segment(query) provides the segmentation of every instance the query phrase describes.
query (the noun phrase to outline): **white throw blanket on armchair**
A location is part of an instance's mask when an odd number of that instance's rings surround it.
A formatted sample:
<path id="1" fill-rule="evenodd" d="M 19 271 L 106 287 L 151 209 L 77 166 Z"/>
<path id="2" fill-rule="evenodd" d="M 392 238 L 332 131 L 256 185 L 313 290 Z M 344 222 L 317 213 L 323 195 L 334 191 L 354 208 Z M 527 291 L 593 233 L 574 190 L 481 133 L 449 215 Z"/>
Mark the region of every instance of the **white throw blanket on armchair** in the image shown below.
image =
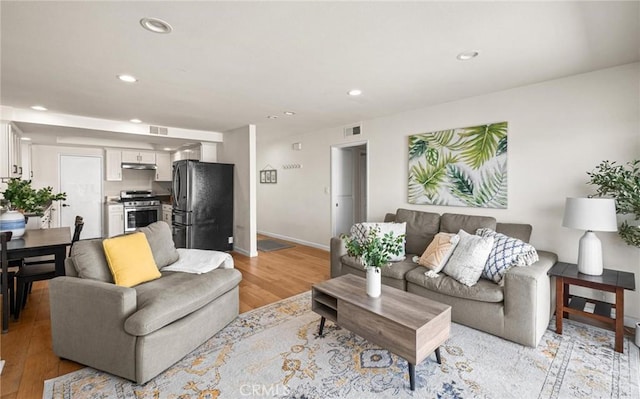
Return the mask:
<path id="1" fill-rule="evenodd" d="M 197 274 L 207 273 L 219 267 L 226 269 L 234 268 L 234 263 L 233 259 L 229 253 L 209 250 L 191 249 L 178 248 L 179 260 L 161 269 L 163 271 L 183 272 Z"/>

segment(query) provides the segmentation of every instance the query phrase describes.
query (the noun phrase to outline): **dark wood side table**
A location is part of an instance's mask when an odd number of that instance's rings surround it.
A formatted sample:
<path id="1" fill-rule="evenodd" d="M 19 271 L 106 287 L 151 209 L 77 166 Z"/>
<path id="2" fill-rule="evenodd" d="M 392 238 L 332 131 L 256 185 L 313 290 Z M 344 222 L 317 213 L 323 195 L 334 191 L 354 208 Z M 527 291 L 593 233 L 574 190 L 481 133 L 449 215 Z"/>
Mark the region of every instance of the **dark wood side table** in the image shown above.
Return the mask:
<path id="1" fill-rule="evenodd" d="M 604 322 L 611 326 L 615 332 L 615 351 L 623 353 L 624 317 L 624 290 L 635 290 L 635 273 L 604 269 L 602 275 L 596 276 L 579 273 L 576 264 L 558 262 L 549 270 L 548 275 L 556 277 L 556 332 L 562 335 L 563 319 L 570 314 L 574 314 Z M 569 294 L 569 285 L 575 285 L 615 293 L 615 303 L 609 303 L 592 299 Z M 583 309 L 588 302 L 595 305 L 593 313 L 587 312 Z M 614 319 L 611 315 L 612 309 L 616 310 Z"/>

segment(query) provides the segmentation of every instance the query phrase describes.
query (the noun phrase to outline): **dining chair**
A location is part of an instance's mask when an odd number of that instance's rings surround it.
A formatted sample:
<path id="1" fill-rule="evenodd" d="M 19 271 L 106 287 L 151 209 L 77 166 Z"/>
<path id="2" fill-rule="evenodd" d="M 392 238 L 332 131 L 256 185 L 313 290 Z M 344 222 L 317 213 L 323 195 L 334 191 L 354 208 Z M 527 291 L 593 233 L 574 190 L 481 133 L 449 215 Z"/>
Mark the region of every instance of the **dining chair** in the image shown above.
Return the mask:
<path id="1" fill-rule="evenodd" d="M 20 312 L 26 305 L 27 299 L 33 282 L 47 280 L 56 277 L 55 264 L 54 258 L 49 260 L 24 261 L 23 264 L 15 274 L 17 290 L 13 314 L 16 321 L 18 320 Z M 69 255 L 73 243 L 79 240 L 84 224 L 82 216 L 76 216 L 74 232 L 69 250 Z"/>
<path id="2" fill-rule="evenodd" d="M 3 297 L 3 302 L 9 299 L 9 313 L 14 315 L 15 309 L 15 271 L 10 269 L 10 264 L 8 260 L 7 251 L 7 242 L 10 236 L 7 232 L 0 232 L 1 252 L 1 270 L 7 270 L 7 279 L 6 283 L 8 288 L 8 298 Z M 4 279 L 4 273 L 0 276 L 0 280 Z M 0 281 L 4 284 L 6 282 Z"/>

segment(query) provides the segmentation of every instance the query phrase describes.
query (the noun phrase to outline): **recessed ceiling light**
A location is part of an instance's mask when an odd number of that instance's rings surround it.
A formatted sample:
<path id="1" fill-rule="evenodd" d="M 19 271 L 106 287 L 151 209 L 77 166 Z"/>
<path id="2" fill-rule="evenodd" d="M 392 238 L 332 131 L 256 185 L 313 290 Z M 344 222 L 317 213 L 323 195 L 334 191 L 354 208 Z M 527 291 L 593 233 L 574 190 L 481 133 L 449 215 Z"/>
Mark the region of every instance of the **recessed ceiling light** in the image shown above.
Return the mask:
<path id="1" fill-rule="evenodd" d="M 173 149 L 166 147 L 162 149 L 165 151 L 170 151 Z"/>
<path id="2" fill-rule="evenodd" d="M 135 77 L 131 75 L 127 74 L 118 74 L 117 77 L 120 80 L 124 82 L 130 83 L 134 83 L 138 81 L 139 80 Z"/>
<path id="3" fill-rule="evenodd" d="M 47 111 L 47 108 L 43 106 L 39 105 L 35 105 L 30 107 L 34 110 L 41 111 Z"/>
<path id="4" fill-rule="evenodd" d="M 466 51 L 457 55 L 456 59 L 463 61 L 470 60 L 478 56 L 480 52 L 476 51 Z"/>
<path id="5" fill-rule="evenodd" d="M 141 19 L 140 22 L 141 26 L 147 30 L 156 33 L 171 33 L 172 29 L 171 25 L 165 21 L 157 18 L 151 18 L 147 17 Z"/>
<path id="6" fill-rule="evenodd" d="M 267 118 L 270 119 L 276 119 L 279 117 L 275 115 L 268 115 Z"/>
<path id="7" fill-rule="evenodd" d="M 30 141 L 33 140 L 29 137 L 21 137 L 20 139 L 23 141 Z"/>
<path id="8" fill-rule="evenodd" d="M 134 119 L 130 119 L 130 122 L 135 123 L 139 123 L 143 122 L 139 119 L 135 118 Z"/>
<path id="9" fill-rule="evenodd" d="M 350 96 L 358 96 L 362 94 L 362 91 L 358 89 L 353 89 L 346 93 Z"/>
<path id="10" fill-rule="evenodd" d="M 289 111 L 285 111 L 284 114 L 288 116 L 292 116 L 295 115 L 295 112 Z"/>

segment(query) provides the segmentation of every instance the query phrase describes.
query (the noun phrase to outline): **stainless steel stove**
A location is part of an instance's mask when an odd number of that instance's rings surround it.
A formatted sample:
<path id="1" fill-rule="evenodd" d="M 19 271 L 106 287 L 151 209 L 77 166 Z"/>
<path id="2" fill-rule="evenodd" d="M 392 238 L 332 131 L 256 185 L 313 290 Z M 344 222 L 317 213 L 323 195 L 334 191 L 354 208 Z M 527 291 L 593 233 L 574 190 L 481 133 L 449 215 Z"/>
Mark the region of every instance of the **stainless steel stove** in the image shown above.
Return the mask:
<path id="1" fill-rule="evenodd" d="M 123 205 L 124 209 L 124 232 L 134 232 L 138 227 L 143 227 L 162 219 L 162 208 L 160 200 L 158 200 L 156 195 L 150 190 L 126 190 L 120 192 L 120 201 Z"/>

